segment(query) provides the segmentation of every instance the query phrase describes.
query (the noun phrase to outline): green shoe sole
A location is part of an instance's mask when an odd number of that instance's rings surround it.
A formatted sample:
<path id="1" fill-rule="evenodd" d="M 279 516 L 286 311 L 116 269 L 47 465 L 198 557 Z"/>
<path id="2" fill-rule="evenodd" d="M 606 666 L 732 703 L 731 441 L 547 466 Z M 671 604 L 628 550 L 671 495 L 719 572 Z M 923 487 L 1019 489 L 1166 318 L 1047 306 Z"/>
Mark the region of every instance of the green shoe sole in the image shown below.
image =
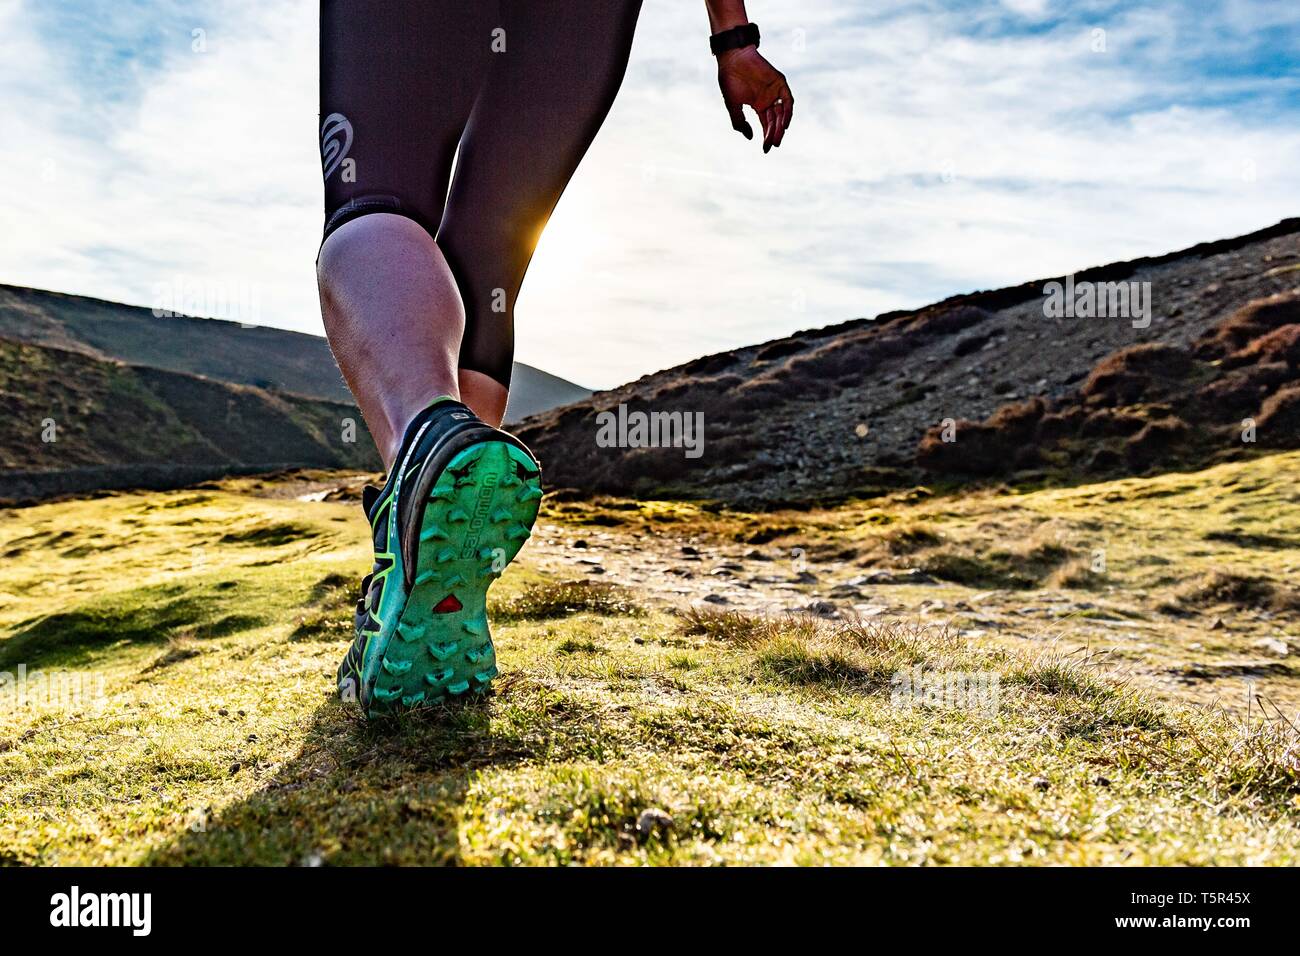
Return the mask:
<path id="1" fill-rule="evenodd" d="M 486 611 L 487 591 L 528 539 L 538 513 L 542 491 L 536 463 L 522 450 L 503 442 L 488 441 L 475 444 L 456 454 L 432 484 L 422 520 L 413 587 L 386 647 L 375 650 L 381 654 L 367 714 L 372 717 L 391 714 L 486 690 L 498 671 Z"/>

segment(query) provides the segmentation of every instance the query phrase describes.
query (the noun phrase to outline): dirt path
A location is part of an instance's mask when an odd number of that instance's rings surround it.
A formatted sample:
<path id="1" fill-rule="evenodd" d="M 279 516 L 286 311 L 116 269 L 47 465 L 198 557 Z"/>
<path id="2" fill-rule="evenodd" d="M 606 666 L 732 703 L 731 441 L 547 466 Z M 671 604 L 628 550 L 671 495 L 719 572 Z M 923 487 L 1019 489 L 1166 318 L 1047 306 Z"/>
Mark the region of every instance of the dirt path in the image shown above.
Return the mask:
<path id="1" fill-rule="evenodd" d="M 918 572 L 863 568 L 843 562 L 828 562 L 773 546 L 727 545 L 694 537 L 636 536 L 615 530 L 579 529 L 546 523 L 538 528 L 529 546 L 529 562 L 555 578 L 610 581 L 635 589 L 651 602 L 672 606 L 694 605 L 761 613 L 807 613 L 830 618 L 908 617 L 950 627 L 969 640 L 1091 653 L 1101 665 L 1144 682 L 1163 696 L 1243 710 L 1258 705 L 1258 694 L 1286 707 L 1300 706 L 1300 693 L 1289 660 L 1294 642 L 1268 612 L 1236 612 L 1190 621 L 1152 617 L 1141 595 L 1118 593 L 1103 596 L 1045 589 L 1024 591 L 980 590 L 936 580 Z"/>
<path id="2" fill-rule="evenodd" d="M 1243 710 L 1257 707 L 1259 695 L 1292 711 L 1300 707 L 1300 635 L 1293 620 L 1259 608 L 1224 607 L 1179 617 L 1164 613 L 1156 597 L 1122 583 L 1097 591 L 1046 588 L 985 590 L 932 578 L 922 573 L 819 557 L 817 550 L 737 543 L 705 533 L 678 533 L 669 521 L 649 534 L 616 525 L 578 524 L 544 516 L 521 559 L 556 580 L 606 581 L 632 588 L 650 603 L 678 607 L 694 605 L 770 614 L 803 613 L 832 618 L 908 618 L 951 628 L 965 638 L 1033 650 L 1050 648 L 1090 654 L 1100 665 L 1152 688 L 1165 697 Z M 246 484 L 241 491 L 308 501 L 357 500 L 367 477 L 317 473 Z"/>

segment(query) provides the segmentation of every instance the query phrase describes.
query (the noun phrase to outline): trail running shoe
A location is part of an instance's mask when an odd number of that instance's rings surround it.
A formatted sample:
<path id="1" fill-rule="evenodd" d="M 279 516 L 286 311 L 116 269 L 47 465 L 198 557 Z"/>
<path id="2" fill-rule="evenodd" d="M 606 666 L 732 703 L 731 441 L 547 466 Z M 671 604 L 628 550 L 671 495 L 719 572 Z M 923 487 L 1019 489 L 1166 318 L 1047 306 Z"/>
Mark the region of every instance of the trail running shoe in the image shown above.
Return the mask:
<path id="1" fill-rule="evenodd" d="M 374 570 L 362 581 L 362 597 L 357 606 L 356 638 L 338 671 L 338 690 L 343 701 L 356 701 L 368 718 L 389 714 L 486 689 L 498 672 L 486 614 L 486 592 L 530 536 L 542 495 L 539 464 L 526 446 L 512 435 L 481 422 L 466 405 L 443 398 L 421 413 L 408 427 L 398 459 L 383 489 L 367 488 L 362 501 L 371 525 L 375 551 Z"/>

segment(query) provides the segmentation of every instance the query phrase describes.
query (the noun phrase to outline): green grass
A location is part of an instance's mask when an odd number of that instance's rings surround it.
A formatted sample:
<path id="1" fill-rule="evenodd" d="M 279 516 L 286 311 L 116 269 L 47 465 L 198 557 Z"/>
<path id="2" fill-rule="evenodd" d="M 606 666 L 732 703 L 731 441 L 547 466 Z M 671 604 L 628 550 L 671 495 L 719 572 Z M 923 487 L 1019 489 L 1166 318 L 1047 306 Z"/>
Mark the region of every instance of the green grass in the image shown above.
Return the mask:
<path id="1" fill-rule="evenodd" d="M 1043 645 L 1022 651 L 905 619 L 832 621 L 705 611 L 671 613 L 624 588 L 548 580 L 525 555 L 494 591 L 501 676 L 492 695 L 400 719 L 366 723 L 331 697 L 333 671 L 348 642 L 355 582 L 369 564 L 365 526 L 355 505 L 253 497 L 235 482 L 223 490 L 105 497 L 6 512 L 0 529 L 0 603 L 0 669 L 63 670 L 103 679 L 104 696 L 70 701 L 0 690 L 0 861 L 24 864 L 442 864 L 1295 864 L 1300 862 L 1300 751 L 1294 731 L 1273 712 L 1242 717 L 1172 702 L 1111 674 L 1097 657 Z M 1093 522 L 1143 521 L 1142 533 L 1218 548 L 1200 532 L 1225 516 L 1189 514 L 1185 533 L 1136 493 L 1106 503 L 1109 486 L 1013 497 L 1010 504 L 921 497 L 893 506 L 905 548 L 974 550 L 991 525 L 1069 513 L 1074 530 Z M 899 673 L 973 678 L 996 688 L 995 706 L 899 696 Z M 750 534 L 765 521 L 661 503 L 626 514 L 667 513 L 690 533 Z M 862 546 L 891 522 L 865 520 L 863 505 L 808 516 L 818 535 Z M 1239 525 L 1251 533 L 1294 536 L 1260 509 L 1245 495 Z M 1057 560 L 1042 529 L 1013 552 L 1029 565 Z M 1160 569 L 1120 559 L 1117 574 L 1142 576 Z M 1198 478 L 1171 475 L 1151 482 L 1182 482 L 1195 497 Z M 1185 569 L 1201 576 L 1212 555 Z M 1267 573 L 1246 559 L 1241 574 Z"/>

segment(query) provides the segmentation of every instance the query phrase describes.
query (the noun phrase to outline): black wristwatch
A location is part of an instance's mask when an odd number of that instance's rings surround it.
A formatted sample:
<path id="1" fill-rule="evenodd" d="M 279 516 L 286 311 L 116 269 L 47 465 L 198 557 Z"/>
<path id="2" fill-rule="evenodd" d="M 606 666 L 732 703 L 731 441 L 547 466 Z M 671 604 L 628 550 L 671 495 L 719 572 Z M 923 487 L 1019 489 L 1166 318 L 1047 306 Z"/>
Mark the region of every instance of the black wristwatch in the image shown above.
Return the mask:
<path id="1" fill-rule="evenodd" d="M 727 51 L 752 45 L 757 48 L 760 41 L 760 34 L 758 26 L 753 23 L 748 23 L 713 34 L 710 38 L 710 45 L 712 53 L 716 56 Z"/>

